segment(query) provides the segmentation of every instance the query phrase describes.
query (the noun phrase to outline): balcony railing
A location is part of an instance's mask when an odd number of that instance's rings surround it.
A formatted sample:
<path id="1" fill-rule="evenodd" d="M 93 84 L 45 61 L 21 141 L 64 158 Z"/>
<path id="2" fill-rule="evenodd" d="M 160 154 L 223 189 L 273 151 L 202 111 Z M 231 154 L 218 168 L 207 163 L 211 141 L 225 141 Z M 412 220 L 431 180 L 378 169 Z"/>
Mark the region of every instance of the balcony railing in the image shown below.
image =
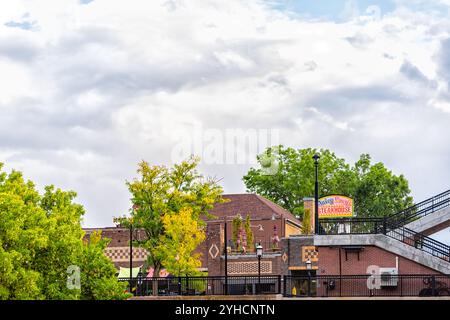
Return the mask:
<path id="1" fill-rule="evenodd" d="M 243 250 L 242 246 L 238 249 L 236 245 L 232 244 L 230 240 L 230 242 L 227 248 L 228 248 L 228 254 L 238 255 L 249 254 L 256 254 L 256 245 L 259 243 L 263 248 L 263 252 L 266 253 L 276 253 L 281 251 L 281 243 L 279 242 L 275 242 L 270 240 L 266 240 L 261 242 L 257 241 L 256 241 L 251 249 L 247 248 Z"/>

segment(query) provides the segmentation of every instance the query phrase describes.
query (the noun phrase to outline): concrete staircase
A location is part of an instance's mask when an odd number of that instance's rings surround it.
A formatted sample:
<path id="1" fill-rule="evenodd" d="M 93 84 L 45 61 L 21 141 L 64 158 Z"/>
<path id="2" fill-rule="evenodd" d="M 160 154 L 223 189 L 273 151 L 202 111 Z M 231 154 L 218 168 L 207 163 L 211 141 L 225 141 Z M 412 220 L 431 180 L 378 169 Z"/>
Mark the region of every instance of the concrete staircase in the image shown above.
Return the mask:
<path id="1" fill-rule="evenodd" d="M 450 206 L 448 206 L 431 213 L 416 220 L 409 223 L 405 224 L 405 227 L 409 229 L 422 234 L 428 236 L 447 228 L 450 227 Z"/>
<path id="2" fill-rule="evenodd" d="M 422 234 L 426 236 L 436 233 L 450 226 L 450 190 L 449 190 L 416 204 L 415 205 L 388 217 L 387 219 L 390 225 L 397 225 Z"/>

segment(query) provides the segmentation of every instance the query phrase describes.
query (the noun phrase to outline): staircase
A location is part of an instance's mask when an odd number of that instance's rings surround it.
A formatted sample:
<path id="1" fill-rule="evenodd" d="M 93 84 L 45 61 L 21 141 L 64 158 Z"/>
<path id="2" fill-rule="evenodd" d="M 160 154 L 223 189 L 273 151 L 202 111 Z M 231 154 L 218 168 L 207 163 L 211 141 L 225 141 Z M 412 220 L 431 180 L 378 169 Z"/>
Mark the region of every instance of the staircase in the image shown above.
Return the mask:
<path id="1" fill-rule="evenodd" d="M 420 260 L 427 266 L 438 257 L 439 264 L 436 260 L 433 265 L 439 265 L 440 271 L 443 268 L 449 270 L 450 254 L 450 246 L 433 239 L 427 236 L 450 226 L 450 190 L 449 190 L 438 195 L 414 205 L 393 215 L 381 218 L 320 219 L 320 234 L 329 236 L 334 235 L 338 236 L 347 235 L 351 237 L 349 239 L 332 237 L 328 241 L 322 237 L 322 242 L 332 241 L 336 242 L 367 241 L 371 242 L 389 251 L 396 249 L 404 252 L 404 254 Z M 409 251 L 403 247 L 410 247 L 409 252 L 405 251 Z M 391 241 L 394 239 L 399 241 Z M 426 263 L 428 259 L 430 263 Z"/>
<path id="2" fill-rule="evenodd" d="M 413 231 L 426 235 L 430 235 L 440 231 L 450 226 L 450 190 L 448 190 L 431 198 L 416 204 L 408 208 L 388 217 L 388 223 L 391 225 L 403 226 Z"/>

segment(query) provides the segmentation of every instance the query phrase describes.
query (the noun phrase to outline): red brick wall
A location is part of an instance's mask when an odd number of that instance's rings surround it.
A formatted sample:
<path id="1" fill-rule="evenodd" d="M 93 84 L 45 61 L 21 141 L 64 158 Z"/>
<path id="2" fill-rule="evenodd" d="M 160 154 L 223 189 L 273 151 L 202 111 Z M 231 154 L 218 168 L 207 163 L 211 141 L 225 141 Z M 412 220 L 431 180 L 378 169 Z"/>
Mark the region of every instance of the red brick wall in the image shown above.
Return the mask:
<path id="1" fill-rule="evenodd" d="M 359 252 L 359 261 L 357 252 L 347 252 L 347 261 L 345 255 L 345 250 L 338 247 L 318 247 L 319 255 L 319 264 L 318 275 L 324 275 L 336 276 L 340 274 L 339 251 L 341 255 L 341 275 L 367 275 L 367 266 L 375 265 L 381 268 L 391 268 L 396 266 L 396 255 L 380 248 L 373 246 L 366 246 L 363 250 Z M 378 289 L 369 289 L 366 277 L 359 277 L 345 278 L 333 277 L 326 279 L 322 278 L 317 285 L 317 296 L 368 296 L 372 295 L 377 296 L 417 296 L 421 290 L 428 287 L 424 283 L 424 278 L 420 276 L 413 276 L 405 278 L 399 280 L 396 286 L 382 287 Z M 408 259 L 398 256 L 398 261 L 399 275 L 424 275 L 439 274 L 438 272 Z M 332 278 L 336 281 L 334 290 L 327 290 L 326 284 L 322 283 Z"/>

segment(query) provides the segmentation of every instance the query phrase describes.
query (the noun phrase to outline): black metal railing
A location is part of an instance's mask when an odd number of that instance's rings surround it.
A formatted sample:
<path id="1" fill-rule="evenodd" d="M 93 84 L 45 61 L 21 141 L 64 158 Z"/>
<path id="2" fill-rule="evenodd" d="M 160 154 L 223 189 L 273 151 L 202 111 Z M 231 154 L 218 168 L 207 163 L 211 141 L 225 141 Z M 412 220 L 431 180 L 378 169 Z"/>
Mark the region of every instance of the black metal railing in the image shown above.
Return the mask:
<path id="1" fill-rule="evenodd" d="M 418 203 L 399 212 L 389 216 L 388 217 L 390 224 L 395 225 L 402 226 L 442 209 L 450 206 L 450 190 L 449 190 L 428 199 Z"/>
<path id="2" fill-rule="evenodd" d="M 450 275 L 379 275 L 375 276 L 367 275 L 323 275 L 317 276 L 314 275 L 310 276 L 284 276 L 284 296 L 289 297 L 374 297 L 372 296 L 387 297 L 416 296 L 450 296 Z"/>
<path id="3" fill-rule="evenodd" d="M 386 235 L 418 249 L 441 259 L 448 261 L 450 261 L 450 246 L 447 245 L 420 233 L 415 232 L 405 227 L 401 227 L 395 228 L 392 226 L 388 227 L 389 231 L 386 232 Z"/>
<path id="4" fill-rule="evenodd" d="M 236 295 L 281 294 L 282 286 L 282 276 L 228 276 L 226 281 L 225 276 L 195 276 L 193 277 L 160 277 L 146 278 L 140 277 L 134 278 L 131 282 L 132 293 L 136 296 L 148 296 L 155 295 L 162 296 L 185 295 L 223 295 L 227 294 Z M 119 278 L 119 281 L 125 281 L 130 283 L 130 278 Z M 228 293 L 225 289 L 226 283 L 228 286 Z"/>
<path id="5" fill-rule="evenodd" d="M 312 274 L 303 276 L 245 276 L 228 276 L 228 295 L 237 295 L 280 294 L 286 297 L 367 297 L 378 296 L 382 297 L 413 296 L 450 296 L 450 275 L 435 274 L 419 275 L 398 275 L 392 274 L 370 275 L 316 275 Z M 207 277 L 178 277 L 156 278 L 136 278 L 131 281 L 132 293 L 136 296 L 149 296 L 153 295 L 164 296 L 209 295 L 225 295 L 225 276 Z M 128 278 L 123 278 L 119 281 L 131 282 Z"/>
<path id="6" fill-rule="evenodd" d="M 381 218 L 339 218 L 335 219 L 320 219 L 320 224 L 321 226 L 319 234 L 330 234 L 334 235 L 341 234 L 370 234 L 383 233 L 384 229 L 387 225 L 385 220 Z"/>
<path id="7" fill-rule="evenodd" d="M 254 242 L 252 247 L 250 248 L 246 247 L 244 251 L 243 246 L 239 246 L 239 248 L 231 239 L 228 244 L 229 253 L 232 254 L 256 254 L 256 247 L 259 243 L 262 247 L 264 253 L 279 253 L 281 250 L 281 245 L 280 241 L 265 240 L 263 241 L 256 241 Z"/>

